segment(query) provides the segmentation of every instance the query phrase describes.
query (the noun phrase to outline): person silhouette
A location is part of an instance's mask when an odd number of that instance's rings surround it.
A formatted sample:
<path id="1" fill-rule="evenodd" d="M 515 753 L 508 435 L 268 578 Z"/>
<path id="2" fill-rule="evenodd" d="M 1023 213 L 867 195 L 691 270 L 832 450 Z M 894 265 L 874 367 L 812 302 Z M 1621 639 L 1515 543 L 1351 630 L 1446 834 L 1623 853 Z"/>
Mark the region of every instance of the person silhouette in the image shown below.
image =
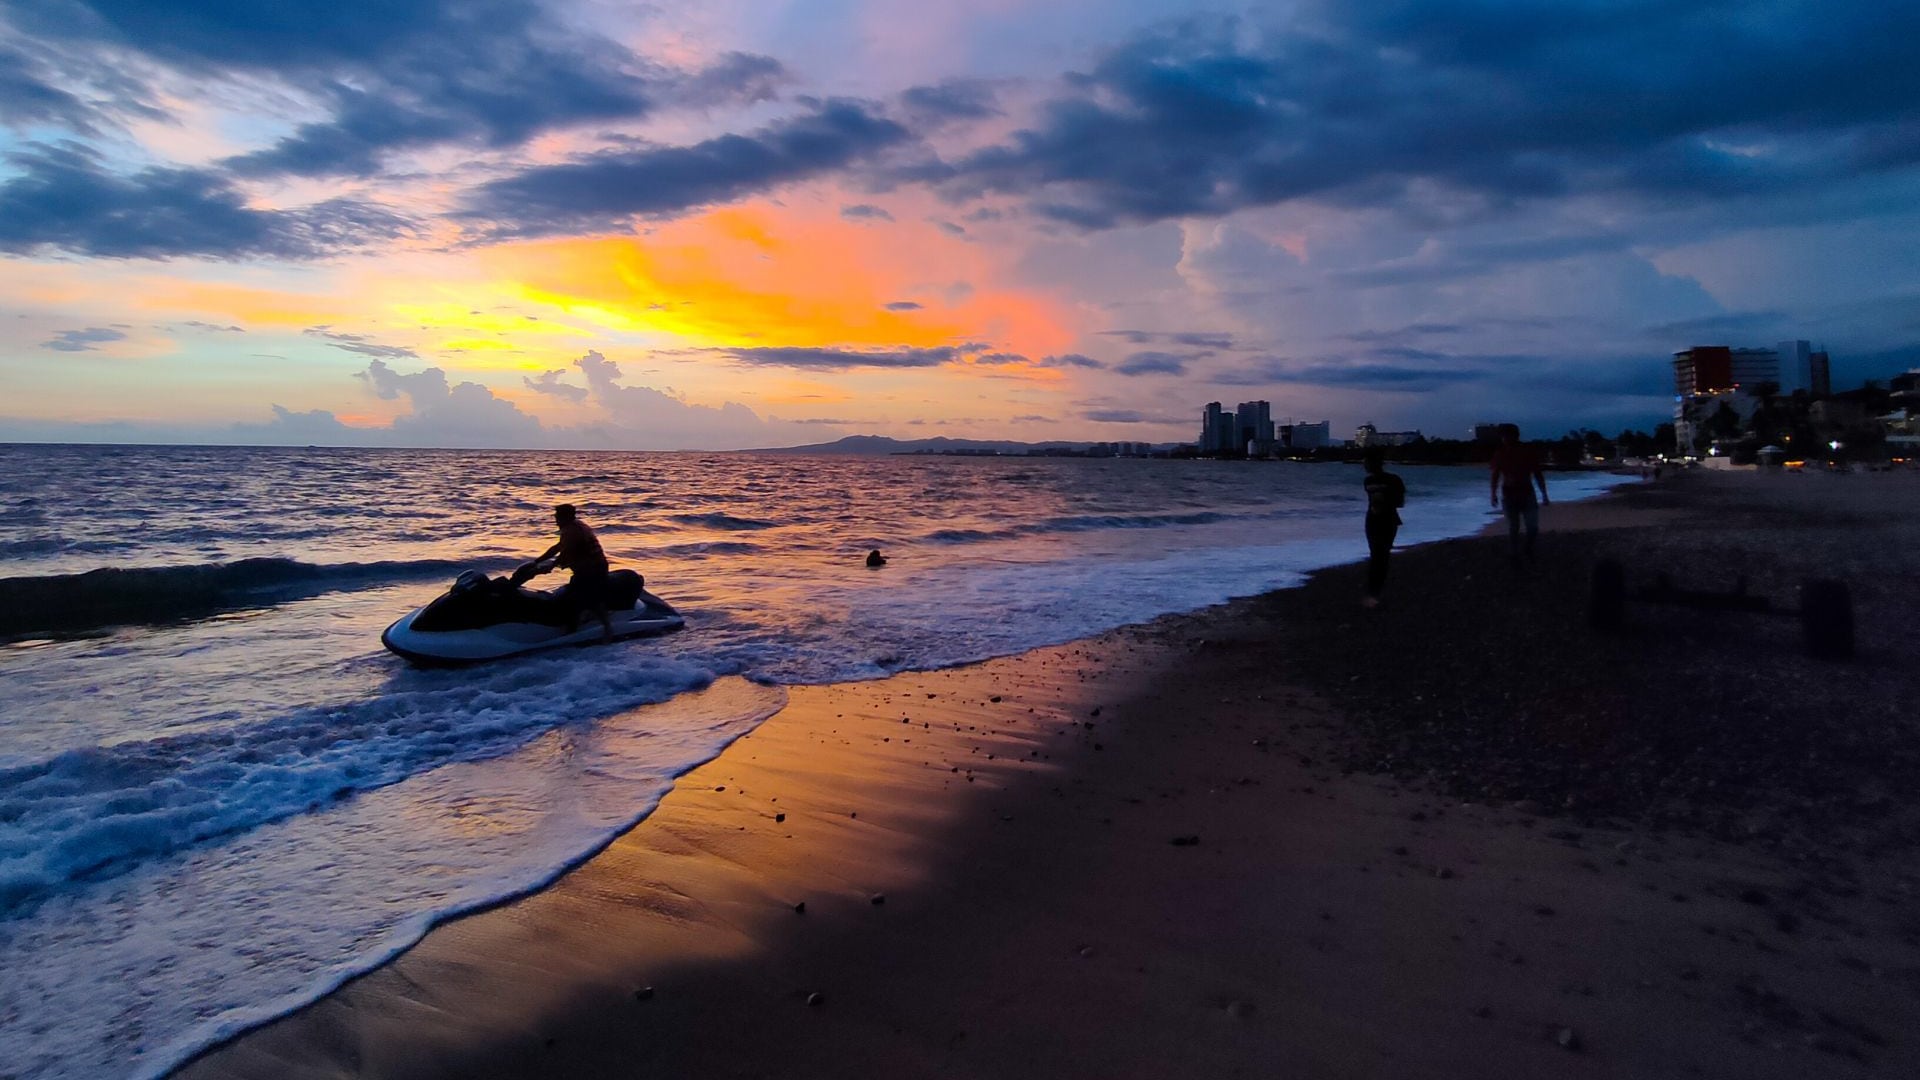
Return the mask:
<path id="1" fill-rule="evenodd" d="M 610 566 L 594 531 L 578 519 L 576 508 L 570 504 L 559 504 L 554 511 L 559 540 L 535 560 L 536 566 L 544 565 L 542 572 L 561 565 L 570 568 L 572 574 L 564 595 L 572 610 L 573 626 L 577 628 L 580 616 L 588 611 L 594 614 L 603 628 L 603 642 L 611 642 L 613 635 L 605 594 Z"/>
<path id="2" fill-rule="evenodd" d="M 1510 558 L 1515 566 L 1533 558 L 1539 527 L 1539 506 L 1550 502 L 1543 468 L 1537 451 L 1519 441 L 1519 429 L 1514 423 L 1500 424 L 1501 446 L 1496 450 L 1490 464 L 1492 506 L 1504 509 L 1509 531 Z M 1537 483 L 1539 497 L 1537 503 L 1532 490 Z M 1522 546 L 1521 529 L 1525 524 L 1525 542 Z"/>
<path id="3" fill-rule="evenodd" d="M 1369 550 L 1366 578 L 1366 592 L 1361 603 L 1368 608 L 1378 607 L 1387 577 L 1389 558 L 1397 531 L 1402 523 L 1398 511 L 1405 504 L 1405 485 L 1399 476 L 1385 471 L 1383 449 L 1370 446 L 1363 455 L 1363 488 L 1368 499 L 1364 527 Z"/>
<path id="4" fill-rule="evenodd" d="M 865 562 L 866 566 L 870 568 L 877 568 L 885 565 L 888 560 L 878 549 L 873 549 L 867 554 Z"/>

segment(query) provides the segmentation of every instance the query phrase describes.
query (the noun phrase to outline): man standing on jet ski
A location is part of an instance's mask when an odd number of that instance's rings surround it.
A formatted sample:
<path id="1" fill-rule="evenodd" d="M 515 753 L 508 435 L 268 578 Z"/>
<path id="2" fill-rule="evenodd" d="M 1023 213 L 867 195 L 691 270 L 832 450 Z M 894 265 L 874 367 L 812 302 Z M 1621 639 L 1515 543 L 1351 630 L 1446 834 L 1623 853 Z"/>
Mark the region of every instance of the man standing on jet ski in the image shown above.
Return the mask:
<path id="1" fill-rule="evenodd" d="M 579 520 L 573 504 L 559 504 L 554 511 L 560 539 L 534 562 L 543 573 L 559 565 L 573 571 L 565 595 L 573 611 L 576 628 L 580 614 L 590 610 L 601 623 L 604 633 L 603 640 L 610 642 L 613 637 L 607 606 L 606 593 L 609 565 L 597 537 L 589 527 Z"/>

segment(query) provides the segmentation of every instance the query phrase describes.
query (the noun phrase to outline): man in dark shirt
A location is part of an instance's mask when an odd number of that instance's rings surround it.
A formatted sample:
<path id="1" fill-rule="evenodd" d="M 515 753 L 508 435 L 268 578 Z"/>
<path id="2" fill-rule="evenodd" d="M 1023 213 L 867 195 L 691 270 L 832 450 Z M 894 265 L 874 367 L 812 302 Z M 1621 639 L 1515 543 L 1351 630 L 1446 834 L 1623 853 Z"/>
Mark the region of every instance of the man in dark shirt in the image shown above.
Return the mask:
<path id="1" fill-rule="evenodd" d="M 573 571 L 565 594 L 572 608 L 575 627 L 582 612 L 591 611 L 603 626 L 603 641 L 612 641 L 612 630 L 605 596 L 609 565 L 600 544 L 592 530 L 578 519 L 575 507 L 570 504 L 561 504 L 554 509 L 560 539 L 537 559 L 537 563 L 552 562 L 549 567 L 564 566 Z"/>
<path id="2" fill-rule="evenodd" d="M 1389 556 L 1401 521 L 1397 511 L 1405 504 L 1405 487 L 1399 476 L 1384 471 L 1384 453 L 1379 447 L 1369 447 L 1363 457 L 1365 472 L 1363 484 L 1368 503 L 1365 521 L 1365 533 L 1369 548 L 1366 588 L 1363 605 L 1369 608 L 1377 607 L 1387 576 Z"/>
<path id="3" fill-rule="evenodd" d="M 1549 502 L 1544 472 L 1538 453 L 1532 448 L 1520 443 L 1518 426 L 1509 423 L 1500 425 L 1501 446 L 1496 450 L 1491 463 L 1491 487 L 1492 505 L 1497 508 L 1504 506 L 1510 536 L 1510 557 L 1516 566 L 1520 564 L 1523 554 L 1528 561 L 1533 557 L 1538 531 L 1538 506 Z M 1523 520 L 1526 530 L 1524 549 L 1519 536 Z M 1533 488 L 1537 482 L 1539 493 L 1538 503 L 1534 499 Z"/>

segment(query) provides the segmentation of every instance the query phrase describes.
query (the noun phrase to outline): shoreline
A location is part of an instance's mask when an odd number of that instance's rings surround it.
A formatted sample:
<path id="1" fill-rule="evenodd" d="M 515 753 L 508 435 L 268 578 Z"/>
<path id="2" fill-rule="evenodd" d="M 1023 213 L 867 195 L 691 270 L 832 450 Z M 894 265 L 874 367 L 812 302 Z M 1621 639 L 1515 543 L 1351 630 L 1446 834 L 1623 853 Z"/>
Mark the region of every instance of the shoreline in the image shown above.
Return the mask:
<path id="1" fill-rule="evenodd" d="M 1364 714 L 1382 701 L 1346 685 L 1338 654 L 1467 565 L 1498 546 L 1461 538 L 1397 553 L 1386 611 L 1361 614 L 1356 565 L 1319 571 L 1303 586 L 967 667 L 790 691 L 789 706 L 677 783 L 650 817 L 544 891 L 437 927 L 414 949 L 308 1007 L 198 1056 L 181 1076 L 632 1074 L 650 1066 L 736 1075 L 833 1075 L 878 1069 L 897 1075 L 1168 1075 L 1170 1071 L 1307 1071 L 1315 1075 L 1528 1075 L 1613 1068 L 1662 1076 L 1686 1059 L 1709 1075 L 1796 1075 L 1813 1062 L 1866 1069 L 1914 1063 L 1915 940 L 1873 907 L 1912 879 L 1902 868 L 1855 870 L 1852 897 L 1801 888 L 1792 852 L 1745 837 L 1702 837 L 1685 821 L 1615 820 L 1601 807 L 1549 805 L 1502 790 L 1466 803 L 1439 778 L 1382 763 Z M 1543 557 L 1591 542 L 1573 536 L 1637 537 L 1700 514 L 1665 485 L 1550 508 Z M 1843 938 L 1845 956 L 1808 963 L 1816 933 Z M 1303 615 L 1330 620 L 1321 652 L 1302 646 Z M 1398 731 L 1398 755 L 1432 754 Z M 1507 600 L 1537 602 L 1539 581 Z M 1511 764 L 1479 744 L 1478 760 Z"/>

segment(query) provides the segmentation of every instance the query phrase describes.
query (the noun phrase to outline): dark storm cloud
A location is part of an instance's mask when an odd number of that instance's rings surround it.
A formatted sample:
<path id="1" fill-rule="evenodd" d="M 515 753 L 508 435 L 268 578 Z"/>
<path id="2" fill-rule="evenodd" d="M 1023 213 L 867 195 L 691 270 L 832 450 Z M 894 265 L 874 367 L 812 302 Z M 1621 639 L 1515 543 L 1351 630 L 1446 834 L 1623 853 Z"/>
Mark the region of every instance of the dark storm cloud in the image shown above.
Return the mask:
<path id="1" fill-rule="evenodd" d="M 1138 423 L 1183 424 L 1190 423 L 1190 418 L 1151 414 L 1129 409 L 1091 409 L 1081 414 L 1084 419 L 1098 423 Z"/>
<path id="2" fill-rule="evenodd" d="M 1134 376 L 1153 374 L 1184 374 L 1190 361 L 1200 358 L 1206 354 L 1176 354 L 1158 351 L 1142 351 L 1131 354 L 1110 369 L 1121 375 Z"/>
<path id="3" fill-rule="evenodd" d="M 1340 358 L 1304 361 L 1278 357 L 1255 358 L 1254 362 L 1211 375 L 1210 382 L 1230 386 L 1260 386 L 1276 384 L 1298 384 L 1339 388 L 1357 388 L 1381 391 L 1425 391 L 1486 378 L 1485 358 L 1462 357 L 1416 350 L 1385 350 L 1366 358 Z"/>
<path id="4" fill-rule="evenodd" d="M 294 211 L 251 209 L 244 195 L 219 173 L 189 168 L 150 168 L 128 175 L 109 173 L 93 153 L 71 145 L 51 147 L 34 145 L 7 158 L 18 173 L 0 183 L 0 251 L 23 255 L 50 248 L 106 258 L 163 258 L 190 256 L 234 259 L 256 257 L 306 259 L 359 247 L 406 232 L 407 223 L 384 209 L 349 199 L 334 199 Z"/>
<path id="5" fill-rule="evenodd" d="M 1101 331 L 1102 336 L 1114 336 L 1133 344 L 1162 343 L 1209 349 L 1233 349 L 1233 340 L 1230 334 L 1222 332 L 1154 332 L 1129 329 Z"/>
<path id="6" fill-rule="evenodd" d="M 1389 263 L 1360 270 L 1330 272 L 1330 280 L 1359 288 L 1391 287 L 1472 277 L 1522 264 L 1560 261 L 1577 257 L 1623 251 L 1630 247 L 1630 238 L 1620 233 L 1586 233 L 1506 240 L 1440 244 L 1431 255 L 1416 261 Z"/>
<path id="7" fill-rule="evenodd" d="M 44 349 L 67 352 L 96 351 L 98 344 L 123 340 L 128 336 L 117 328 L 91 327 L 83 329 L 60 331 L 51 339 L 41 344 Z"/>
<path id="8" fill-rule="evenodd" d="M 1412 181 L 1425 180 L 1479 196 L 1491 206 L 1537 197 L 1596 192 L 1629 193 L 1662 205 L 1791 190 L 1919 161 L 1920 66 L 1911 62 L 1909 43 L 1920 38 L 1920 6 L 1871 0 L 1783 0 L 1758 8 L 1744 1 L 1547 4 L 1462 0 L 1446 4 L 1391 0 L 1374 4 L 1322 3 L 1284 30 L 1259 34 L 1242 25 L 1197 22 L 1145 35 L 1109 53 L 1041 106 L 1034 123 L 1000 143 L 913 170 L 957 199 L 1001 191 L 1026 197 L 1040 214 L 1087 229 L 1228 211 L 1308 196 L 1366 204 L 1394 203 Z"/>
<path id="9" fill-rule="evenodd" d="M 1293 369 L 1287 381 L 1317 385 L 1382 389 L 1427 390 L 1441 385 L 1478 380 L 1484 377 L 1483 371 L 1438 368 L 1424 365 L 1397 365 L 1384 363 L 1347 364 L 1315 364 Z"/>
<path id="10" fill-rule="evenodd" d="M 42 66 L 17 49 L 0 45 L 0 124 L 20 127 L 36 124 L 58 125 L 83 133 L 93 131 L 95 111 L 76 96 L 45 81 Z"/>
<path id="11" fill-rule="evenodd" d="M 767 56 L 737 52 L 726 53 L 707 67 L 671 82 L 668 90 L 676 104 L 700 108 L 753 103 L 774 98 L 778 87 L 792 77 L 779 61 Z"/>
<path id="12" fill-rule="evenodd" d="M 136 52 L 190 75 L 215 78 L 242 74 L 267 75 L 313 95 L 328 107 L 328 118 L 303 125 L 271 147 L 235 158 L 228 164 L 244 174 L 373 175 L 391 151 L 449 142 L 468 142 L 497 147 L 519 144 L 540 131 L 586 123 L 640 118 L 665 103 L 698 107 L 763 100 L 786 75 L 777 60 L 730 52 L 703 71 L 682 72 L 651 64 L 606 37 L 562 25 L 533 0 L 342 0 L 326 3 L 215 1 L 157 4 L 134 0 L 14 0 L 14 17 L 30 32 L 50 42 L 80 46 L 102 44 Z"/>
<path id="13" fill-rule="evenodd" d="M 1341 339 L 1358 343 L 1393 342 L 1421 336 L 1458 335 L 1471 329 L 1467 324 L 1455 323 L 1423 322 L 1385 330 L 1371 329 L 1341 335 Z"/>
<path id="14" fill-rule="evenodd" d="M 1796 321 L 1789 313 L 1778 310 L 1730 312 L 1650 326 L 1644 331 L 1648 336 L 1661 341 L 1695 344 L 1747 339 L 1756 334 L 1763 336 L 1782 333 Z"/>
<path id="15" fill-rule="evenodd" d="M 636 215 L 670 215 L 712 203 L 729 201 L 846 166 L 910 138 L 907 129 L 857 101 L 832 100 L 816 103 L 809 111 L 771 124 L 750 135 L 728 134 L 690 146 L 604 152 L 567 164 L 537 167 L 485 185 L 475 192 L 465 216 L 491 222 L 490 232 L 503 236 L 541 235 L 578 228 L 600 228 Z"/>
<path id="16" fill-rule="evenodd" d="M 948 120 L 976 120 L 1001 115 L 992 87 L 981 80 L 948 80 L 936 86 L 918 86 L 910 88 L 900 95 L 903 106 L 919 121 L 936 123 Z"/>
<path id="17" fill-rule="evenodd" d="M 754 365 L 810 369 L 843 370 L 862 367 L 883 368 L 922 368 L 939 366 L 985 350 L 986 346 L 979 344 L 870 351 L 811 347 L 752 347 L 719 349 L 714 351 L 740 362 Z"/>

